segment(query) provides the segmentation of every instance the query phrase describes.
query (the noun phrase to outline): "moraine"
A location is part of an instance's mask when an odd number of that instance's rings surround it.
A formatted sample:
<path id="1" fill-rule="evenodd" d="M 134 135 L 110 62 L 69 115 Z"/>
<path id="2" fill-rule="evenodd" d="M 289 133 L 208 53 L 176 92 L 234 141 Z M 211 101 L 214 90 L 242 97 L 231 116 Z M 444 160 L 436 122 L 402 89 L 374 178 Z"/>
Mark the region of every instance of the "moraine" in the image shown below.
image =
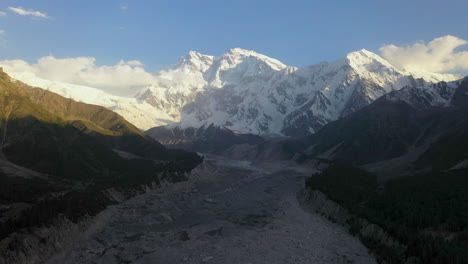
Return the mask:
<path id="1" fill-rule="evenodd" d="M 310 173 L 311 169 L 305 174 L 303 169 L 291 167 L 287 163 L 277 164 L 260 164 L 254 165 L 246 161 L 235 161 L 211 157 L 207 157 L 203 165 L 196 169 L 190 180 L 167 186 L 149 192 L 118 205 L 112 206 L 97 216 L 95 221 L 71 247 L 47 263 L 55 263 L 376 263 L 359 240 L 348 234 L 346 230 L 316 214 L 304 211 L 296 198 L 298 192 L 302 189 L 305 175 Z"/>

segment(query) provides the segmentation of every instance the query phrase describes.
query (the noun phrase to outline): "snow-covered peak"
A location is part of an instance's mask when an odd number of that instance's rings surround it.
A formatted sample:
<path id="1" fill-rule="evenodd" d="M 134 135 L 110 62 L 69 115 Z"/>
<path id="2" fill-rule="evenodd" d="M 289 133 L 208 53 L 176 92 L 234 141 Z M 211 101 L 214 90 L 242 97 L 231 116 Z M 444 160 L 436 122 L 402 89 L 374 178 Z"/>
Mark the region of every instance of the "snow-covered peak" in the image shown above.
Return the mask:
<path id="1" fill-rule="evenodd" d="M 256 76 L 264 76 L 261 78 L 268 78 L 274 73 L 279 72 L 288 66 L 277 60 L 250 50 L 238 48 L 234 48 L 219 56 L 209 56 L 195 51 L 191 51 L 185 56 L 181 57 L 176 65 L 157 73 L 158 78 L 153 87 L 168 89 L 178 93 L 186 93 L 198 90 L 207 85 L 214 87 L 221 87 L 228 83 L 244 78 Z"/>
<path id="2" fill-rule="evenodd" d="M 189 52 L 186 57 L 189 58 L 200 58 L 204 56 L 208 56 L 206 55 L 205 55 L 199 52 L 195 51 L 189 51 Z"/>
<path id="3" fill-rule="evenodd" d="M 415 78 L 421 78 L 428 82 L 436 83 L 439 82 L 451 82 L 456 81 L 464 77 L 460 74 L 435 73 L 423 71 L 417 71 L 411 70 L 413 71 L 402 70 L 402 72 L 404 72 L 409 75 L 411 75 Z"/>
<path id="4" fill-rule="evenodd" d="M 180 57 L 178 63 L 164 71 L 176 71 L 188 73 L 193 72 L 204 72 L 212 65 L 214 56 L 206 55 L 200 53 L 195 51 L 191 51 L 185 56 Z"/>
<path id="5" fill-rule="evenodd" d="M 443 81 L 448 82 L 457 80 L 463 77 L 462 75 L 450 74 L 444 74 L 420 71 L 409 70 L 399 69 L 391 64 L 386 60 L 380 56 L 374 53 L 364 49 L 358 51 L 352 52 L 346 55 L 342 60 L 349 64 L 359 74 L 365 76 L 369 76 L 369 73 L 376 73 L 381 74 L 385 72 L 403 75 L 410 75 L 416 78 L 421 78 L 429 82 L 439 82 Z"/>
<path id="6" fill-rule="evenodd" d="M 358 73 L 365 71 L 370 71 L 374 72 L 385 69 L 389 69 L 396 70 L 394 66 L 378 55 L 374 53 L 364 49 L 358 51 L 349 53 L 345 57 L 347 63 L 353 68 L 358 71 Z"/>
<path id="7" fill-rule="evenodd" d="M 237 47 L 238 48 L 233 48 L 226 52 L 225 54 L 228 54 L 236 56 L 236 55 L 241 56 L 247 57 L 250 56 L 254 56 L 256 57 L 265 56 L 261 54 L 256 52 L 256 51 L 244 49 Z"/>
<path id="8" fill-rule="evenodd" d="M 277 60 L 251 50 L 248 50 L 240 48 L 234 48 L 219 56 L 214 56 L 206 55 L 196 51 L 191 51 L 185 56 L 181 56 L 177 64 L 161 72 L 175 71 L 188 73 L 192 72 L 205 72 L 214 66 L 215 70 L 224 70 L 236 67 L 238 65 L 249 59 L 258 61 L 266 64 L 276 71 L 286 68 L 288 66 Z M 213 65 L 215 61 L 218 64 Z"/>
<path id="9" fill-rule="evenodd" d="M 240 48 L 233 48 L 218 58 L 218 59 L 227 61 L 230 66 L 236 65 L 243 61 L 246 58 L 253 58 L 257 60 L 262 61 L 269 65 L 273 70 L 280 71 L 288 66 L 277 60 L 272 58 L 254 51 Z"/>

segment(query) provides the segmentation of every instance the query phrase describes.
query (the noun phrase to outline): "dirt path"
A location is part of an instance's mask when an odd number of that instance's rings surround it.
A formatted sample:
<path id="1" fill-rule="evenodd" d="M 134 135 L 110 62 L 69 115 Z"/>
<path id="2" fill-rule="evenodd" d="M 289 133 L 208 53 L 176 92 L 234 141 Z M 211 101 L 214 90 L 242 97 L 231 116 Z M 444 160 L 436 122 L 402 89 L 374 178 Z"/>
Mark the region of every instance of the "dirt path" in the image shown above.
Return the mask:
<path id="1" fill-rule="evenodd" d="M 168 186 L 134 198 L 121 204 L 111 207 L 97 217 L 95 225 L 68 251 L 50 261 L 51 263 L 240 263 L 376 263 L 359 240 L 349 235 L 345 230 L 316 214 L 311 214 L 303 211 L 297 201 L 296 194 L 303 186 L 304 174 L 292 169 L 261 169 L 251 166 L 246 162 L 238 162 L 223 160 L 208 160 L 211 169 L 188 181 Z"/>

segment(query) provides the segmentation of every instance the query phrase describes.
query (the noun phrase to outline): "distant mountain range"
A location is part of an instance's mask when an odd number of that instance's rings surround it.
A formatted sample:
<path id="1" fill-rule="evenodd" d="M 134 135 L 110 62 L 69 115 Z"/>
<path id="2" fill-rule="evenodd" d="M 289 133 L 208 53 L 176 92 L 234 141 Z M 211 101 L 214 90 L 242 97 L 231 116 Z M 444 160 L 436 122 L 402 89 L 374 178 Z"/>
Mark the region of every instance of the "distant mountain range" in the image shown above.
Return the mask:
<path id="1" fill-rule="evenodd" d="M 444 103 L 443 91 L 431 91 L 431 84 L 442 81 L 449 82 L 462 78 L 456 75 L 414 72 L 398 69 L 376 54 L 365 50 L 350 53 L 335 62 L 325 62 L 302 68 L 290 67 L 277 60 L 252 51 L 236 48 L 220 56 L 207 56 L 194 51 L 181 58 L 177 64 L 157 73 L 156 82 L 151 86 L 136 92 L 136 96 L 128 98 L 111 95 L 94 88 L 43 80 L 31 73 L 11 72 L 12 77 L 34 86 L 40 87 L 78 101 L 104 106 L 118 113 L 139 128 L 145 130 L 153 127 L 165 125 L 178 129 L 207 127 L 211 125 L 223 127 L 232 131 L 267 136 L 301 136 L 316 132 L 326 124 L 355 112 L 385 94 L 409 86 L 421 88 L 434 96 L 434 104 Z"/>

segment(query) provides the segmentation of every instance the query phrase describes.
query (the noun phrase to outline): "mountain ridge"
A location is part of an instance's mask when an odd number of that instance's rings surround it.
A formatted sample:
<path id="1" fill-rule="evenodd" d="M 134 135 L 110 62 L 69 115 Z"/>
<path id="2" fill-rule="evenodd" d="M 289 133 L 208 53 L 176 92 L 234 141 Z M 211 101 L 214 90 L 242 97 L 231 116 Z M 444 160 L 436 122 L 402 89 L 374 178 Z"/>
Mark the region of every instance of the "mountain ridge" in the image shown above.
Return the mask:
<path id="1" fill-rule="evenodd" d="M 107 94 L 94 88 L 60 83 L 44 80 L 31 73 L 10 73 L 14 78 L 76 100 L 103 106 L 115 111 L 143 130 L 163 125 L 182 128 L 207 126 L 211 124 L 227 127 L 231 130 L 262 135 L 277 135 L 296 136 L 315 132 L 328 122 L 338 119 L 363 107 L 384 94 L 408 85 L 415 79 L 423 77 L 425 82 L 430 83 L 442 80 L 449 81 L 458 78 L 453 75 L 425 73 L 412 73 L 394 67 L 381 57 L 367 50 L 352 52 L 333 62 L 325 62 L 300 68 L 288 66 L 277 60 L 250 50 L 234 48 L 219 56 L 206 55 L 193 51 L 180 58 L 176 64 L 156 73 L 156 80 L 154 84 L 136 91 L 134 97 L 121 97 Z"/>
<path id="2" fill-rule="evenodd" d="M 468 79 L 448 84 L 444 82 L 430 85 L 439 89 L 445 98 L 428 93 L 423 89 L 408 86 L 402 89 L 388 93 L 364 108 L 346 117 L 328 124 L 315 134 L 299 139 L 293 139 L 283 142 L 283 150 L 292 157 L 300 152 L 304 159 L 315 158 L 330 160 L 336 160 L 357 166 L 361 166 L 380 173 L 393 176 L 419 170 L 448 170 L 464 162 L 468 157 L 467 147 L 468 137 L 466 132 L 468 128 L 468 123 L 465 118 L 468 110 L 466 101 L 462 104 L 457 103 L 454 95 L 464 91 L 468 86 Z M 450 93 L 445 93 L 446 89 L 450 89 Z"/>

